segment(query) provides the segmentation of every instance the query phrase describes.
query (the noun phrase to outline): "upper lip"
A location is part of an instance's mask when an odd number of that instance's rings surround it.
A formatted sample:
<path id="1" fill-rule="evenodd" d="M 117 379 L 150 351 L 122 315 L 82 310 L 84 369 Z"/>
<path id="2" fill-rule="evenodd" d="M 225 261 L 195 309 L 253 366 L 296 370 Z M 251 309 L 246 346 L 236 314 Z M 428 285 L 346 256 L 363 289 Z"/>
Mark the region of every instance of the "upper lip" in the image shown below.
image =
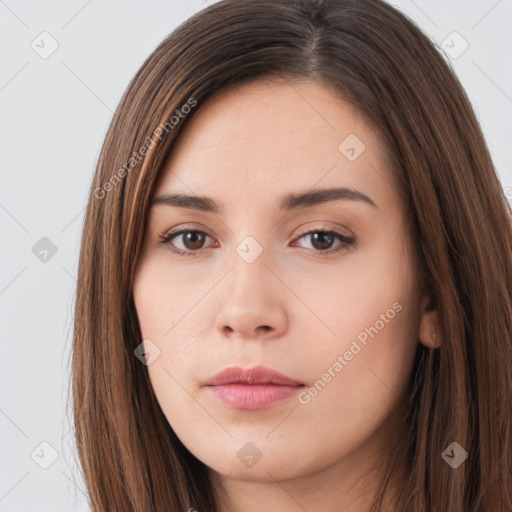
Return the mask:
<path id="1" fill-rule="evenodd" d="M 223 370 L 204 383 L 205 386 L 215 386 L 229 384 L 244 384 L 249 385 L 268 384 L 292 386 L 298 386 L 305 385 L 301 382 L 291 378 L 277 371 L 267 367 L 260 366 L 246 369 L 239 367 L 230 367 Z"/>

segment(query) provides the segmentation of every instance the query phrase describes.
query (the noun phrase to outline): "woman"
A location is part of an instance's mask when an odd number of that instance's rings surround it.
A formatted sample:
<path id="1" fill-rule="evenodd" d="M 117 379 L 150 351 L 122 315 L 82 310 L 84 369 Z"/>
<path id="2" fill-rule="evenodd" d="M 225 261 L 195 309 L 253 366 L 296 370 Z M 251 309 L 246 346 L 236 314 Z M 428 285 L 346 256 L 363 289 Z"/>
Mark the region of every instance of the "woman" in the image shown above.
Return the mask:
<path id="1" fill-rule="evenodd" d="M 192 16 L 159 45 L 132 80 L 113 118 L 99 160 L 86 213 L 79 268 L 74 336 L 73 389 L 77 444 L 93 511 L 195 510 L 200 511 L 279 510 L 423 511 L 498 512 L 512 510 L 512 299 L 511 214 L 474 112 L 460 82 L 426 36 L 405 16 L 385 3 L 362 0 L 223 0 Z"/>

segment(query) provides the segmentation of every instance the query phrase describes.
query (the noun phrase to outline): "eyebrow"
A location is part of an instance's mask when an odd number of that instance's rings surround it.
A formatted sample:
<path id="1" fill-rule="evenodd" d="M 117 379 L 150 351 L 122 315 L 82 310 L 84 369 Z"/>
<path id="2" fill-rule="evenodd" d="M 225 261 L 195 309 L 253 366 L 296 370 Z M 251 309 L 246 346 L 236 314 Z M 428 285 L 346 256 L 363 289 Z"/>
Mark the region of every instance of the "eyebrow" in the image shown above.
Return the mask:
<path id="1" fill-rule="evenodd" d="M 284 211 L 291 211 L 304 209 L 321 204 L 337 200 L 361 201 L 377 209 L 379 209 L 371 198 L 356 190 L 343 187 L 324 189 L 285 195 L 281 200 L 280 205 L 280 209 Z M 220 213 L 223 208 L 212 199 L 208 197 L 194 196 L 172 193 L 167 193 L 153 199 L 150 205 L 163 204 L 171 206 L 197 210 L 209 213 Z"/>

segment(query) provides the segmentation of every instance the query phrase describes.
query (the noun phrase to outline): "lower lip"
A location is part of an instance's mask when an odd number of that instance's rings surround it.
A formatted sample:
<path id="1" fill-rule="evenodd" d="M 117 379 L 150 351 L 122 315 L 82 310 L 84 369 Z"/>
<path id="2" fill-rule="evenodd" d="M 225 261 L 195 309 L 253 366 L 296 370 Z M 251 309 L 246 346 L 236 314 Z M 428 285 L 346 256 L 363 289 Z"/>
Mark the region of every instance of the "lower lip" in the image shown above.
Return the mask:
<path id="1" fill-rule="evenodd" d="M 208 386 L 211 392 L 221 401 L 226 405 L 233 408 L 254 410 L 265 409 L 273 405 L 297 394 L 303 386 L 291 386 L 266 384 L 256 385 L 234 384 L 225 384 L 227 385 Z"/>

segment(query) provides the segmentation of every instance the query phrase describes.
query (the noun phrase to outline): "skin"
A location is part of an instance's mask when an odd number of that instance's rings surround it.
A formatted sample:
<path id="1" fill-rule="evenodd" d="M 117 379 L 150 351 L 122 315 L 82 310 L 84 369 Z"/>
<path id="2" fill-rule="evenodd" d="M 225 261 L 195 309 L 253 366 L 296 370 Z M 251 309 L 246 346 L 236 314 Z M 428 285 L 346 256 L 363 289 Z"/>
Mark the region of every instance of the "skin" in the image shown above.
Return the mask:
<path id="1" fill-rule="evenodd" d="M 133 288 L 134 299 L 145 348 L 150 353 L 160 350 L 148 368 L 152 386 L 167 420 L 187 449 L 213 470 L 222 511 L 368 511 L 384 466 L 402 437 L 405 388 L 419 341 L 432 349 L 440 345 L 437 312 L 428 309 L 429 297 L 420 296 L 406 212 L 381 140 L 354 107 L 336 97 L 330 90 L 310 80 L 290 82 L 265 78 L 218 93 L 196 109 L 163 166 L 154 197 L 170 192 L 209 197 L 223 206 L 222 212 L 211 213 L 161 204 L 152 206 Z M 330 381 L 305 404 L 293 397 L 263 410 L 250 411 L 228 408 L 201 384 L 228 366 L 268 366 L 311 387 L 331 368 Z M 283 212 L 278 207 L 282 195 L 343 186 L 364 193 L 377 207 L 358 200 L 335 200 L 299 211 Z M 337 373 L 332 368 L 339 355 L 343 356 L 362 332 L 375 324 L 395 303 L 402 307 L 352 359 Z M 169 242 L 182 251 L 198 250 L 195 256 L 179 257 L 158 241 L 177 227 L 207 232 L 202 244 L 179 235 Z M 364 151 L 352 162 L 339 150 L 338 145 L 352 133 L 366 145 Z M 301 235 L 310 230 L 316 233 L 332 230 L 357 239 L 354 245 L 344 248 L 338 239 L 316 242 L 312 235 Z M 235 249 L 250 235 L 264 251 L 250 264 Z M 243 464 L 236 454 L 250 441 L 262 456 L 251 468 Z M 389 502 L 390 492 L 398 488 L 402 474 L 397 471 L 386 496 L 387 512 L 394 510 Z"/>

